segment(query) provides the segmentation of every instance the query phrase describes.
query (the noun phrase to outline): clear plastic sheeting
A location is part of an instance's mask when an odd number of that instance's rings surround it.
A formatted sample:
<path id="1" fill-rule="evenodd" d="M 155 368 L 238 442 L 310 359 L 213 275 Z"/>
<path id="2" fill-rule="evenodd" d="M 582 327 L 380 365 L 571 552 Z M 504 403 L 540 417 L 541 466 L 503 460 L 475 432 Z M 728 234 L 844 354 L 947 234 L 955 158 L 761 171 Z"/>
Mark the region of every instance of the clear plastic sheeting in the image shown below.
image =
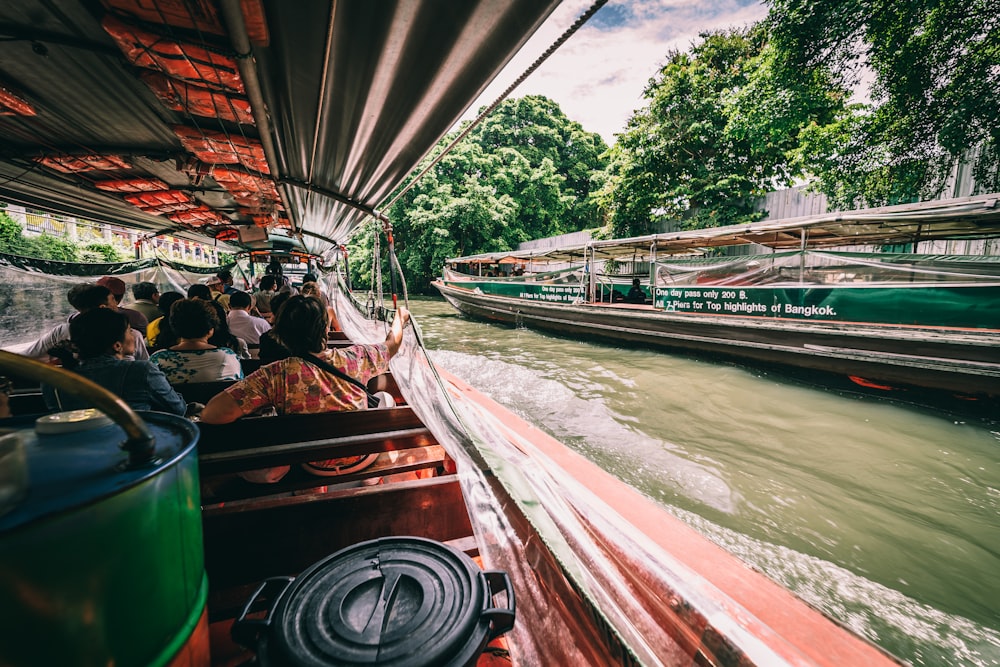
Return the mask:
<path id="1" fill-rule="evenodd" d="M 36 259 L 0 254 L 0 347 L 14 346 L 34 340 L 57 324 L 64 322 L 74 311 L 67 299 L 68 291 L 76 284 L 95 281 L 103 275 L 114 275 L 126 283 L 127 289 L 122 305 L 127 306 L 135 301 L 130 286 L 147 280 L 157 285 L 161 293 L 172 290 L 185 293 L 190 284 L 201 281 L 222 267 L 197 267 L 152 259 L 120 263 L 98 264 L 83 264 Z"/>
<path id="2" fill-rule="evenodd" d="M 421 347 L 418 321 L 405 331 L 403 348 L 391 361 L 393 375 L 412 407 L 457 464 L 458 474 L 485 567 L 508 571 L 516 593 L 518 620 L 511 635 L 511 650 L 517 664 L 534 665 L 633 664 L 656 665 L 689 665 L 696 650 L 717 665 L 777 665 L 813 663 L 766 625 L 631 524 L 498 415 L 453 381 L 443 380 Z M 344 291 L 334 290 L 338 317 L 351 339 L 375 343 L 385 337 L 386 323 L 365 320 L 365 303 Z"/>
<path id="3" fill-rule="evenodd" d="M 725 257 L 703 257 L 657 261 L 655 267 L 656 287 L 699 285 L 732 285 L 749 286 L 877 284 L 881 286 L 927 284 L 1000 282 L 1000 256 L 954 256 L 884 253 L 857 253 L 808 250 Z"/>
<path id="4" fill-rule="evenodd" d="M 443 277 L 445 281 L 481 281 L 485 279 L 505 281 L 509 280 L 517 282 L 556 284 L 572 284 L 579 283 L 584 277 L 584 272 L 580 266 L 548 270 L 541 272 L 527 272 L 520 275 L 513 275 L 507 267 L 497 267 L 501 272 L 497 275 L 479 275 L 461 272 L 447 267 L 443 267 Z"/>

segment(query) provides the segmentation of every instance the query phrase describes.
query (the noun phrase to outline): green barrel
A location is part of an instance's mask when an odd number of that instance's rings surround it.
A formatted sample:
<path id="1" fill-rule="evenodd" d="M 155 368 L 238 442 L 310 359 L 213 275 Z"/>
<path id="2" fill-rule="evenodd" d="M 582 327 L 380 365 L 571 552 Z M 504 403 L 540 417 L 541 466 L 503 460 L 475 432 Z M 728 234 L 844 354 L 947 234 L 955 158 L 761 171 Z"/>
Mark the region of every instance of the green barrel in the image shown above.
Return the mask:
<path id="1" fill-rule="evenodd" d="M 168 664 L 176 658 L 190 664 L 191 644 L 204 644 L 207 581 L 204 569 L 195 426 L 185 419 L 160 413 L 140 412 L 156 440 L 157 462 L 140 469 L 126 469 L 126 455 L 120 448 L 126 433 L 114 423 L 74 433 L 36 435 L 31 421 L 7 420 L 24 429 L 6 438 L 19 437 L 27 460 L 27 493 L 0 517 L 0 665 L 15 667 L 40 665 L 122 667 Z M 194 653 L 207 660 L 207 647 Z"/>

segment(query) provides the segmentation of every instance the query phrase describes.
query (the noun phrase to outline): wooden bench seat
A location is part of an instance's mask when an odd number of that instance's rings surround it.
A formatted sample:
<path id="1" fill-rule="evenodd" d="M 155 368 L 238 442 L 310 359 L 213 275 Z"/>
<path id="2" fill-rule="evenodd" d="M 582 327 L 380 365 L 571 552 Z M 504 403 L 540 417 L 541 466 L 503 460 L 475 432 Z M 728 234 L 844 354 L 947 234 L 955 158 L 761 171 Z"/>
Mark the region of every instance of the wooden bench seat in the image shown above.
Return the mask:
<path id="1" fill-rule="evenodd" d="M 374 463 L 359 471 L 328 477 L 322 477 L 310 474 L 298 466 L 293 466 L 287 475 L 278 482 L 271 484 L 251 483 L 234 474 L 208 474 L 202 477 L 202 501 L 207 508 L 220 503 L 230 503 L 252 499 L 260 499 L 273 496 L 284 496 L 316 487 L 335 487 L 354 484 L 361 480 L 383 478 L 432 469 L 436 475 L 444 474 L 444 470 L 450 466 L 451 459 L 440 445 L 430 445 L 405 450 L 380 453 Z"/>
<path id="2" fill-rule="evenodd" d="M 201 437 L 199 441 L 199 460 L 202 475 L 230 473 L 331 458 L 406 449 L 437 444 L 433 436 L 408 406 L 383 409 L 253 418 L 245 418 L 226 425 L 201 424 Z"/>

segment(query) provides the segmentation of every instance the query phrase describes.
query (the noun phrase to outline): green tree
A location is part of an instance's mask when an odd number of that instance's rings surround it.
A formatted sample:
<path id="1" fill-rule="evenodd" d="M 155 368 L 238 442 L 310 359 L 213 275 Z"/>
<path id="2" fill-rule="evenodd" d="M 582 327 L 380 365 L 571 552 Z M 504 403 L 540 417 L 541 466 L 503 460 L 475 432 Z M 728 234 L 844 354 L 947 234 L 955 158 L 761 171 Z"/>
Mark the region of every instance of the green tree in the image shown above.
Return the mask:
<path id="1" fill-rule="evenodd" d="M 776 56 L 769 44 L 765 26 L 757 25 L 748 28 L 706 33 L 689 53 L 672 52 L 660 73 L 649 82 L 644 94 L 649 103 L 633 115 L 611 154 L 609 175 L 598 200 L 609 212 L 615 237 L 655 232 L 655 223 L 665 219 L 681 219 L 686 228 L 702 228 L 757 220 L 765 214 L 754 210 L 755 201 L 769 190 L 789 184 L 801 174 L 800 133 L 809 126 L 824 126 L 834 121 L 843 108 L 845 95 L 820 68 L 812 71 L 809 76 L 788 79 L 777 76 Z"/>
<path id="2" fill-rule="evenodd" d="M 541 95 L 530 95 L 524 97 L 505 101 L 473 131 L 470 137 L 488 153 L 496 153 L 504 149 L 513 149 L 526 160 L 531 169 L 545 169 L 543 162 L 549 160 L 555 173 L 563 179 L 559 189 L 567 198 L 563 204 L 565 210 L 559 214 L 558 234 L 603 224 L 596 206 L 590 196 L 592 189 L 592 175 L 606 166 L 606 145 L 600 135 L 585 131 L 579 123 L 569 120 L 556 102 Z"/>
<path id="3" fill-rule="evenodd" d="M 429 283 L 448 257 L 515 249 L 520 242 L 595 226 L 602 224 L 598 207 L 591 196 L 595 174 L 604 171 L 606 146 L 597 134 L 585 132 L 580 124 L 569 120 L 554 102 L 539 95 L 504 102 L 445 157 L 387 211 L 393 225 L 396 251 L 411 290 L 429 293 Z M 352 279 L 356 287 L 362 288 L 370 282 L 372 264 L 365 259 L 373 244 L 373 232 L 367 226 L 354 235 L 349 245 Z M 388 289 L 388 269 L 382 237 L 384 289 Z M 441 141 L 439 152 L 453 139 L 451 135 Z"/>
<path id="4" fill-rule="evenodd" d="M 767 0 L 779 68 L 789 77 L 821 66 L 833 71 L 842 86 L 853 86 L 872 76 L 871 106 L 857 108 L 853 117 L 842 118 L 839 126 L 811 133 L 803 149 L 803 160 L 812 163 L 821 179 L 820 188 L 840 206 L 863 203 L 879 205 L 930 197 L 940 192 L 958 159 L 969 159 L 981 191 L 1000 189 L 998 154 L 1000 142 L 1000 9 L 995 0 L 945 1 L 891 0 Z"/>

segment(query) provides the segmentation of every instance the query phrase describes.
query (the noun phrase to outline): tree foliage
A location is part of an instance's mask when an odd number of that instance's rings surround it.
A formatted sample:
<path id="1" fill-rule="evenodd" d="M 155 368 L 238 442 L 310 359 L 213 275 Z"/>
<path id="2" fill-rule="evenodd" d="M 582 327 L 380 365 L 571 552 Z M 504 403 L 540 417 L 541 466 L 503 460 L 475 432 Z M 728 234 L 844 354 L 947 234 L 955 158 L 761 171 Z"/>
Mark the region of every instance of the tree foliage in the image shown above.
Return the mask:
<path id="1" fill-rule="evenodd" d="M 644 93 L 649 104 L 635 113 L 611 153 L 610 176 L 598 199 L 610 212 L 615 237 L 651 233 L 657 220 L 681 218 L 686 228 L 700 228 L 753 221 L 764 214 L 754 210 L 755 200 L 776 187 L 786 186 L 802 173 L 803 164 L 798 151 L 801 133 L 809 127 L 823 127 L 835 121 L 843 109 L 845 94 L 820 67 L 792 79 L 776 76 L 776 56 L 764 26 L 705 33 L 689 53 L 673 51 L 659 74 L 650 81 Z"/>
<path id="2" fill-rule="evenodd" d="M 832 69 L 842 86 L 853 86 L 872 76 L 871 106 L 859 107 L 826 132 L 813 132 L 803 144 L 803 161 L 815 163 L 822 188 L 840 207 L 855 204 L 881 205 L 934 196 L 940 192 L 958 159 L 971 161 L 977 183 L 986 191 L 1000 189 L 1000 171 L 997 167 L 1000 128 L 1000 7 L 995 0 L 928 2 L 917 0 L 767 0 L 778 68 L 786 77 L 821 67 Z"/>
<path id="3" fill-rule="evenodd" d="M 604 169 L 606 146 L 598 134 L 585 132 L 580 124 L 569 120 L 554 101 L 541 96 L 529 96 L 504 102 L 389 209 L 388 214 L 393 226 L 397 255 L 411 290 L 426 291 L 447 257 L 512 250 L 524 241 L 602 225 L 600 214 L 591 196 L 593 175 Z M 369 255 L 374 241 L 369 227 L 356 233 L 349 244 L 353 285 L 363 288 L 371 284 L 372 263 L 362 257 Z M 442 140 L 438 152 L 454 138 L 450 136 Z M 382 264 L 383 275 L 388 277 L 388 264 Z"/>
<path id="4" fill-rule="evenodd" d="M 114 246 L 107 243 L 89 243 L 82 248 L 80 255 L 81 261 L 89 261 L 93 263 L 112 263 L 126 261 L 127 257 Z"/>

